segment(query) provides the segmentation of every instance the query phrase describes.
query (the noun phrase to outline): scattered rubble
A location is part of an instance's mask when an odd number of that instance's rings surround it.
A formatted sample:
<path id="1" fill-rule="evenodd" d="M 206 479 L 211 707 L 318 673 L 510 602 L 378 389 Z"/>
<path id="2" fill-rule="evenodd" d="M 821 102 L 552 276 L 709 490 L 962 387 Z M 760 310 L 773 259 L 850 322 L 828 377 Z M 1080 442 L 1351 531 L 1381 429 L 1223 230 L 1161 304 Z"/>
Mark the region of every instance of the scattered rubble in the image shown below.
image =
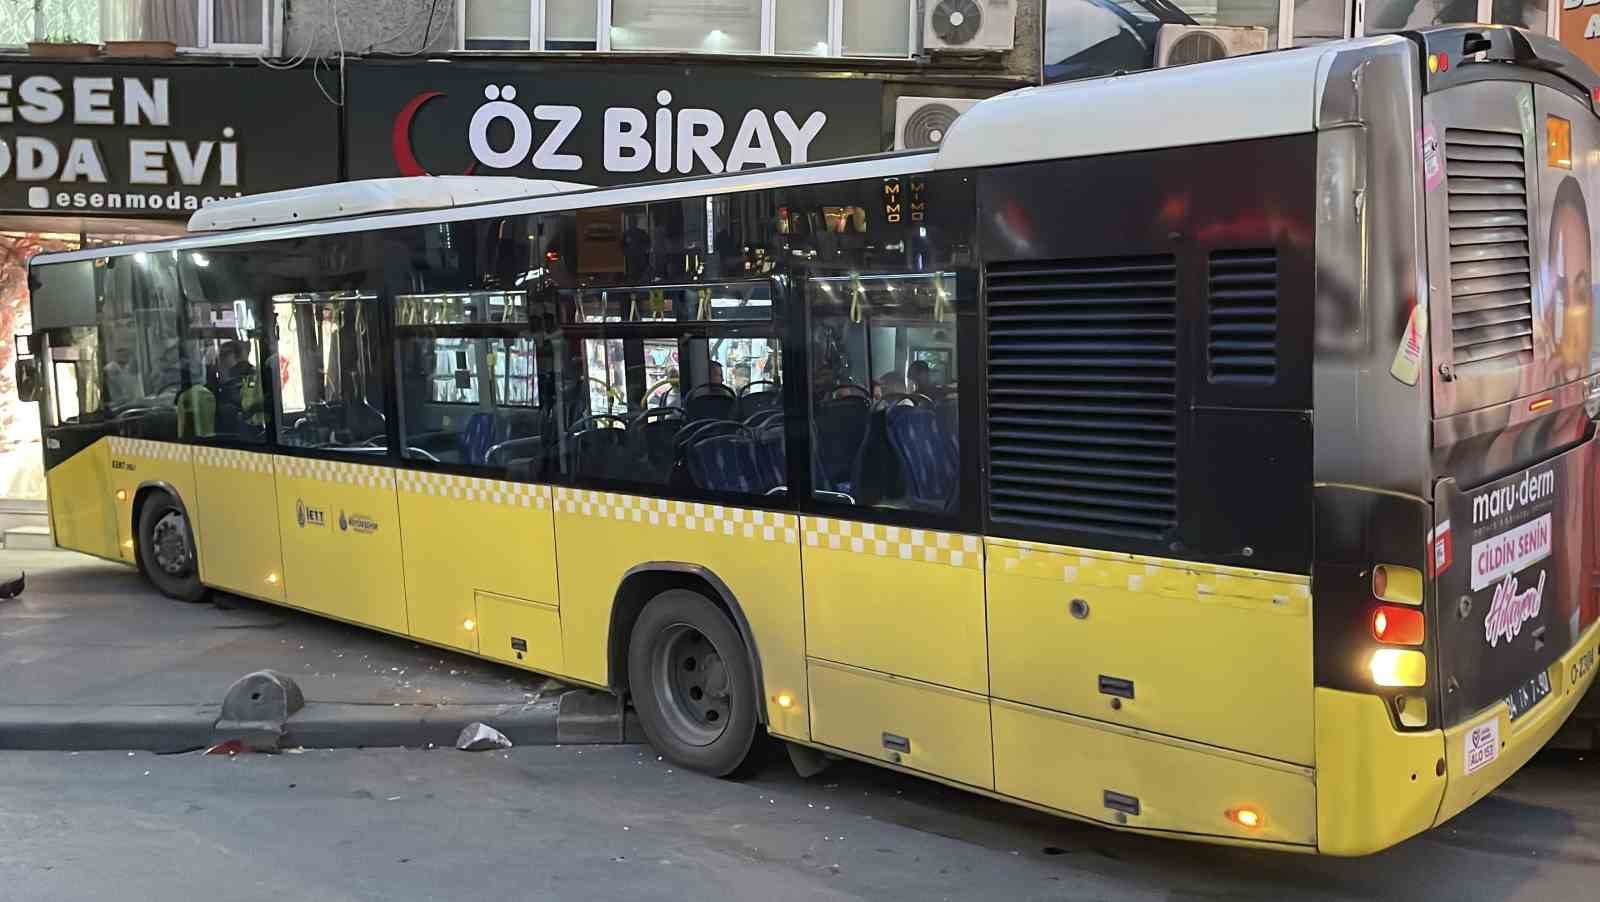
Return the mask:
<path id="1" fill-rule="evenodd" d="M 512 748 L 513 742 L 499 731 L 481 722 L 474 722 L 463 729 L 456 740 L 456 749 L 467 751 L 479 751 Z"/>

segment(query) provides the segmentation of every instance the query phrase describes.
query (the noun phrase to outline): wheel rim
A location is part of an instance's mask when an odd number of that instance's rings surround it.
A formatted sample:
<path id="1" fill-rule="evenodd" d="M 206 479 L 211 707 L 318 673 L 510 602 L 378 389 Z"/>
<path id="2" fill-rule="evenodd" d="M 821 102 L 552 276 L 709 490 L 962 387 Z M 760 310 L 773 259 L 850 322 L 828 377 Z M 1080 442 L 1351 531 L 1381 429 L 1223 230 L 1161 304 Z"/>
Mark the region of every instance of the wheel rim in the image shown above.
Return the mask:
<path id="1" fill-rule="evenodd" d="M 658 709 L 677 738 L 690 745 L 705 746 L 714 742 L 726 732 L 733 709 L 731 682 L 723 656 L 709 638 L 688 624 L 675 624 L 659 634 L 652 650 L 651 664 L 654 675 L 654 690 Z"/>
<path id="2" fill-rule="evenodd" d="M 152 552 L 156 565 L 164 572 L 173 576 L 187 575 L 193 564 L 193 553 L 189 543 L 186 520 L 179 511 L 169 510 L 158 519 L 152 530 L 151 538 Z"/>

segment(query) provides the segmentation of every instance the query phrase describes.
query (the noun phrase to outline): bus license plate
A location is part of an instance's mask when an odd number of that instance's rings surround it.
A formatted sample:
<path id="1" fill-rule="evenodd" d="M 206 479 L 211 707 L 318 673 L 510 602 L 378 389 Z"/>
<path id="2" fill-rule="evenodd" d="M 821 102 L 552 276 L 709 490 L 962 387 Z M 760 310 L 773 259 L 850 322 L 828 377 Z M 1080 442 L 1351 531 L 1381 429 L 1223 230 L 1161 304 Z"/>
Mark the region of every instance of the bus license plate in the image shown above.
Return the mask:
<path id="1" fill-rule="evenodd" d="M 1514 721 L 1534 707 L 1550 693 L 1551 685 L 1548 672 L 1544 670 L 1515 689 L 1505 698 L 1510 710 L 1510 719 Z"/>

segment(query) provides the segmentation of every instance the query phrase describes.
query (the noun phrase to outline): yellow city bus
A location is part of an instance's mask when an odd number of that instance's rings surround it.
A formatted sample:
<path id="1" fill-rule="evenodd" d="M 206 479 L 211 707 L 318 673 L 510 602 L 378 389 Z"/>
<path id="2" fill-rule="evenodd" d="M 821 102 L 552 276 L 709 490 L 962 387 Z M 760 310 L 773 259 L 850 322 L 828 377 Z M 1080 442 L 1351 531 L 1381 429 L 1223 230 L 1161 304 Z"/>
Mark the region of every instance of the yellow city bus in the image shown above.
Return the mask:
<path id="1" fill-rule="evenodd" d="M 736 773 L 765 734 L 806 755 L 855 758 L 1077 819 L 1171 837 L 1341 855 L 1372 853 L 1445 821 L 1504 781 L 1556 731 L 1595 678 L 1597 530 L 1591 205 L 1600 185 L 1596 76 L 1550 40 L 1477 26 L 1350 41 L 1003 95 L 966 111 L 937 150 L 617 188 L 449 179 L 355 183 L 224 202 L 198 211 L 182 240 L 41 256 L 30 267 L 34 330 L 19 379 L 41 399 L 53 531 L 59 545 L 136 566 L 163 592 L 186 601 L 227 590 L 627 695 L 652 743 L 671 761 L 715 775 Z"/>

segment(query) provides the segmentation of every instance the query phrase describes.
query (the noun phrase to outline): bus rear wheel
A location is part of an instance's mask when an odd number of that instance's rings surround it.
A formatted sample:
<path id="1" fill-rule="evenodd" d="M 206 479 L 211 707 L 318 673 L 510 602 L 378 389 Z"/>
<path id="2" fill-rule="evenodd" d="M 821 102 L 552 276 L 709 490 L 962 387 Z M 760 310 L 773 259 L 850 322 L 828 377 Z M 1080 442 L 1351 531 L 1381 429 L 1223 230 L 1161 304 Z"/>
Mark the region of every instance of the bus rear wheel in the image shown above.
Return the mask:
<path id="1" fill-rule="evenodd" d="M 180 601 L 196 603 L 206 600 L 207 591 L 199 577 L 196 546 L 186 513 L 173 497 L 165 492 L 155 492 L 148 497 L 141 507 L 137 530 L 138 563 L 146 578 L 163 594 Z"/>
<path id="2" fill-rule="evenodd" d="M 729 776 L 750 760 L 758 730 L 753 667 L 742 640 L 730 619 L 706 597 L 690 590 L 676 589 L 657 594 L 644 608 L 631 634 L 628 658 L 630 691 L 641 725 L 652 745 L 673 763 L 714 776 Z"/>

